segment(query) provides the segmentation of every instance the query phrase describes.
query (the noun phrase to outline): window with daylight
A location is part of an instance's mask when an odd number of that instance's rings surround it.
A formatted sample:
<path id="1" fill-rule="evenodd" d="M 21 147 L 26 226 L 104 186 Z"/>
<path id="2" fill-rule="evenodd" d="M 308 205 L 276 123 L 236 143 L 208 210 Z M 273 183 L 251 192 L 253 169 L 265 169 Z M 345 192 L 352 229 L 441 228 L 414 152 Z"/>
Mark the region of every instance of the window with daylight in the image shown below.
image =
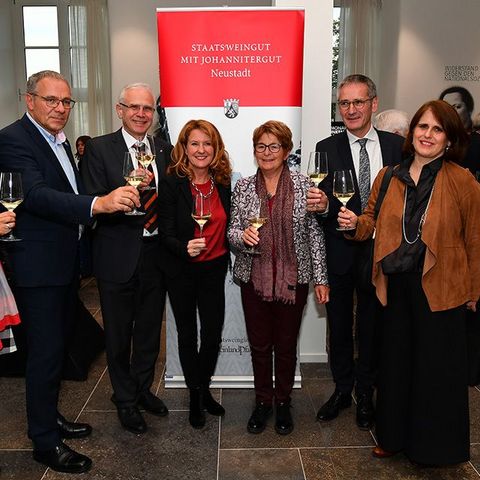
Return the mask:
<path id="1" fill-rule="evenodd" d="M 72 111 L 66 129 L 68 135 L 73 142 L 79 136 L 85 134 L 92 136 L 100 135 L 111 131 L 110 58 L 108 32 L 108 21 L 107 0 L 14 0 L 14 22 L 15 42 L 18 61 L 16 68 L 16 75 L 19 94 L 24 93 L 26 80 L 33 73 L 47 69 L 59 72 L 67 78 L 72 88 L 72 97 L 77 103 Z"/>

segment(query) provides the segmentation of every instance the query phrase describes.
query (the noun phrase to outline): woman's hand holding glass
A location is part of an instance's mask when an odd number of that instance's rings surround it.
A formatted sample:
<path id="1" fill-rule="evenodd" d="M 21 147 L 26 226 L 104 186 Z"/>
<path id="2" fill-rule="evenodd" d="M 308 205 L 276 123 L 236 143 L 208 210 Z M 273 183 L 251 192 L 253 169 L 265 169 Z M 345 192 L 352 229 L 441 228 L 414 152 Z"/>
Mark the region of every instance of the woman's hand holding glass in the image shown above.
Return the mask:
<path id="1" fill-rule="evenodd" d="M 320 213 L 325 212 L 328 207 L 328 197 L 323 191 L 316 187 L 310 187 L 307 192 L 307 211 L 311 212 Z"/>
<path id="2" fill-rule="evenodd" d="M 187 245 L 187 252 L 189 256 L 193 258 L 194 257 L 198 256 L 202 251 L 206 249 L 206 241 L 204 237 L 200 238 L 195 238 L 189 241 Z"/>
<path id="3" fill-rule="evenodd" d="M 337 220 L 341 231 L 342 230 L 352 230 L 356 229 L 358 218 L 356 214 L 350 210 L 343 206 L 339 209 Z"/>

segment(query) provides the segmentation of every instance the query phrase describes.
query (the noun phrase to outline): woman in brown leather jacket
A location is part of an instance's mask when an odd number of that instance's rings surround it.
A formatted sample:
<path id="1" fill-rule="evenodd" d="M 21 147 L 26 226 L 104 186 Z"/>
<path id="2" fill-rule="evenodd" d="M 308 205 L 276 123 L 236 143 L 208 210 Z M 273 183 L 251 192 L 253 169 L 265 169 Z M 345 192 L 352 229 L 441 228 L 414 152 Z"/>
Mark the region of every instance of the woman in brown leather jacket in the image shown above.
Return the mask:
<path id="1" fill-rule="evenodd" d="M 378 298 L 385 307 L 377 397 L 376 431 L 379 444 L 373 451 L 374 456 L 382 458 L 402 451 L 415 463 L 431 465 L 448 465 L 469 460 L 469 425 L 465 321 L 466 309 L 475 310 L 480 294 L 480 186 L 471 173 L 455 163 L 462 158 L 467 135 L 459 117 L 453 107 L 441 100 L 426 102 L 413 117 L 404 147 L 407 157 L 394 172 L 376 222 L 373 215 L 376 201 L 385 169 L 380 172 L 374 183 L 367 207 L 360 217 L 343 208 L 338 217 L 339 225 L 356 227 L 352 234 L 354 240 L 366 240 L 376 231 L 372 279 Z"/>

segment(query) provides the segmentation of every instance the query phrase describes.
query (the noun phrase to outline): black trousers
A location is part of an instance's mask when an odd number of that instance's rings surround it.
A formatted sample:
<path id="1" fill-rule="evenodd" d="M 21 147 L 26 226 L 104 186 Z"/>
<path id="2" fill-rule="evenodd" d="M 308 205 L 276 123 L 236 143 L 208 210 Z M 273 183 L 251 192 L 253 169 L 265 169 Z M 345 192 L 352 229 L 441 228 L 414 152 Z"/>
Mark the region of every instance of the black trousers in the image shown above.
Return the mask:
<path id="1" fill-rule="evenodd" d="M 213 260 L 202 262 L 192 262 L 173 278 L 169 277 L 167 281 L 168 293 L 175 319 L 178 336 L 179 357 L 186 383 L 188 388 L 207 387 L 215 370 L 221 341 L 225 310 L 225 279 L 228 262 L 228 254 Z M 197 307 L 200 325 L 200 334 L 198 334 L 197 319 Z"/>
<path id="2" fill-rule="evenodd" d="M 376 430 L 380 446 L 389 451 L 404 451 L 409 458 L 419 463 L 443 465 L 459 463 L 469 460 L 469 422 L 467 372 L 467 358 L 465 324 L 465 311 L 464 306 L 438 312 L 431 311 L 421 285 L 421 273 L 389 275 L 388 302 L 385 313 L 377 396 Z"/>
<path id="3" fill-rule="evenodd" d="M 66 341 L 70 334 L 76 314 L 78 282 L 74 281 L 70 285 L 43 287 L 15 287 L 14 292 L 20 315 L 25 328 L 27 343 L 27 358 L 25 379 L 26 383 L 26 402 L 28 425 L 28 436 L 32 440 L 35 449 L 44 450 L 51 449 L 60 443 L 60 437 L 56 420 L 58 412 L 57 408 Z"/>
<path id="4" fill-rule="evenodd" d="M 326 305 L 329 334 L 329 360 L 334 381 L 337 389 L 344 393 L 351 393 L 354 387 L 357 394 L 372 393 L 376 378 L 378 355 L 378 327 L 383 308 L 376 297 L 374 292 L 370 293 L 357 288 L 355 276 L 353 270 L 339 276 L 329 272 L 330 300 Z M 358 351 L 358 356 L 355 363 L 354 356 L 354 335 L 353 331 L 354 315 L 354 295 L 356 291 L 356 335 Z"/>
<path id="5" fill-rule="evenodd" d="M 123 284 L 97 279 L 104 326 L 108 369 L 114 393 L 113 400 L 118 407 L 128 407 L 136 404 L 139 394 L 149 391 L 154 379 L 155 366 L 160 348 L 160 336 L 166 293 L 164 278 L 158 264 L 158 243 L 145 241 L 137 268 L 130 280 Z"/>

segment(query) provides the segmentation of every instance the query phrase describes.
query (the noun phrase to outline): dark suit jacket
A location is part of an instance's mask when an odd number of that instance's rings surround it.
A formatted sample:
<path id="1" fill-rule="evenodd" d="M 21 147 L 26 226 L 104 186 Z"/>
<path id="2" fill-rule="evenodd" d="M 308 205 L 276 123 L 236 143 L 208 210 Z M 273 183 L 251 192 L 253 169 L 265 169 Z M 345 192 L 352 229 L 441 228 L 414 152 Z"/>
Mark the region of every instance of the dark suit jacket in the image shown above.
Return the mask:
<path id="1" fill-rule="evenodd" d="M 93 272 L 96 277 L 106 281 L 122 283 L 130 279 L 136 269 L 141 251 L 142 244 L 144 216 L 129 216 L 120 212 L 112 215 L 98 215 L 93 235 Z M 91 139 L 87 143 L 82 161 L 82 177 L 87 191 L 93 195 L 105 195 L 117 188 L 126 184 L 123 174 L 123 163 L 124 155 L 128 149 L 123 137 L 121 129 L 113 133 Z M 160 139 L 155 137 L 156 162 L 159 180 L 163 177 L 170 158 L 171 146 Z"/>
<path id="2" fill-rule="evenodd" d="M 25 114 L 21 119 L 6 127 L 0 131 L 0 171 L 19 171 L 22 175 L 24 201 L 17 209 L 17 222 L 14 234 L 23 240 L 10 245 L 9 254 L 14 284 L 21 287 L 57 286 L 70 284 L 78 273 L 78 246 L 79 224 L 89 224 L 94 220 L 89 216 L 93 196 L 75 194 L 57 158 L 48 143 Z M 76 168 L 74 168 L 79 193 L 83 193 L 83 187 Z M 73 165 L 74 161 L 69 145 L 65 144 L 66 151 Z"/>
<path id="3" fill-rule="evenodd" d="M 168 276 L 172 277 L 187 268 L 190 263 L 190 257 L 187 252 L 187 243 L 194 238 L 195 223 L 191 216 L 193 203 L 189 180 L 172 174 L 167 176 L 162 180 L 159 195 L 159 230 L 161 245 L 161 267 Z M 227 227 L 230 217 L 231 187 L 216 184 L 222 204 L 227 216 Z"/>
<path id="4" fill-rule="evenodd" d="M 480 171 L 480 134 L 476 132 L 472 132 L 470 136 L 470 142 L 462 164 L 467 168 L 475 175 L 475 172 Z"/>
<path id="5" fill-rule="evenodd" d="M 343 132 L 327 138 L 317 143 L 316 151 L 327 151 L 328 159 L 329 175 L 319 187 L 329 196 L 329 212 L 325 218 L 319 217 L 324 226 L 326 238 L 327 258 L 327 269 L 329 273 L 344 274 L 351 268 L 358 245 L 354 242 L 345 239 L 343 233 L 336 230 L 338 226 L 337 219 L 339 209 L 342 205 L 333 195 L 333 172 L 337 170 L 352 170 L 354 175 L 355 189 L 356 193 L 348 203 L 348 208 L 357 214 L 361 215 L 361 206 L 357 179 L 347 133 Z M 379 138 L 384 166 L 397 164 L 401 161 L 404 138 L 388 132 L 377 130 Z"/>

